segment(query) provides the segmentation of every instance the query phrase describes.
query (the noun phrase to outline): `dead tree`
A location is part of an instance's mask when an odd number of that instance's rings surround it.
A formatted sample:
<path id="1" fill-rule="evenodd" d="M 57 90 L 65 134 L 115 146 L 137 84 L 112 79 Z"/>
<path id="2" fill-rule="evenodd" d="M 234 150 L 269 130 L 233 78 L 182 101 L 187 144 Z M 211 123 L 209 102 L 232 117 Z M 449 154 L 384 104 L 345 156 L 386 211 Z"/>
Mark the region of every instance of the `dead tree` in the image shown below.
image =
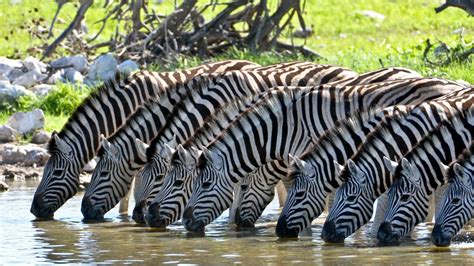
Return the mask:
<path id="1" fill-rule="evenodd" d="M 448 0 L 440 6 L 436 8 L 435 9 L 436 13 L 442 12 L 444 10 L 449 7 L 456 7 L 462 9 L 469 14 L 469 15 L 474 16 L 474 0 Z"/>

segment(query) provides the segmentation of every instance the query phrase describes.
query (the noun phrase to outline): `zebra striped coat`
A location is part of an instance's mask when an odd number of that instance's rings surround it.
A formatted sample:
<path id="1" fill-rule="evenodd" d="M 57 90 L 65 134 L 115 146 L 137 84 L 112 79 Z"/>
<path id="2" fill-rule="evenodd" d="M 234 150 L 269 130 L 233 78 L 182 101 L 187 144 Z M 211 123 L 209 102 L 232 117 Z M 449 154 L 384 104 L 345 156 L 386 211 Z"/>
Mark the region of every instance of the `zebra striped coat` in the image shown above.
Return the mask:
<path id="1" fill-rule="evenodd" d="M 472 105 L 474 98 L 472 94 L 467 97 L 461 96 L 446 102 L 451 104 L 445 105 L 440 102 L 435 105 L 422 105 L 400 119 L 389 119 L 376 131 L 371 134 L 353 157 L 347 161 L 339 177 L 344 182 L 337 191 L 335 200 L 323 227 L 322 236 L 326 242 L 341 242 L 364 224 L 368 222 L 372 214 L 374 201 L 387 190 L 392 181 L 391 176 L 383 164 L 383 156 L 387 157 L 393 160 L 397 160 L 416 145 L 419 141 L 449 116 L 453 113 L 459 112 Z"/>
<path id="2" fill-rule="evenodd" d="M 198 231 L 203 230 L 205 225 L 212 221 L 230 205 L 234 185 L 239 182 L 247 174 L 255 170 L 262 165 L 273 160 L 284 160 L 288 163 L 288 153 L 301 154 L 313 138 L 318 138 L 326 130 L 334 126 L 335 121 L 346 117 L 348 113 L 370 107 L 409 103 L 418 103 L 435 98 L 447 93 L 462 89 L 459 85 L 435 79 L 408 79 L 362 86 L 335 87 L 323 90 L 300 91 L 276 96 L 274 100 L 265 105 L 255 109 L 238 119 L 203 152 L 198 163 L 199 172 L 193 194 L 183 215 L 183 221 L 186 228 L 192 231 Z"/>
<path id="3" fill-rule="evenodd" d="M 474 142 L 471 142 L 468 148 L 466 148 L 458 159 L 449 165 L 445 172 L 448 180 L 448 184 L 441 201 L 436 211 L 435 222 L 431 237 L 433 243 L 437 246 L 449 246 L 452 239 L 466 223 L 474 217 Z"/>
<path id="4" fill-rule="evenodd" d="M 379 229 L 377 236 L 379 242 L 386 243 L 398 242 L 402 238 L 408 235 L 414 228 L 418 224 L 424 220 L 428 213 L 429 197 L 441 186 L 445 183 L 445 179 L 442 164 L 449 164 L 457 158 L 469 144 L 473 140 L 474 130 L 474 109 L 467 109 L 466 112 L 460 112 L 448 120 L 443 122 L 439 127 L 424 138 L 409 152 L 408 151 L 398 163 L 384 157 L 385 165 L 392 175 L 393 182 L 388 191 L 388 207 L 385 214 L 384 220 Z"/>
<path id="5" fill-rule="evenodd" d="M 77 192 L 79 185 L 79 174 L 85 164 L 93 158 L 99 146 L 99 139 L 101 134 L 107 137 L 114 133 L 138 108 L 150 100 L 167 91 L 169 87 L 186 81 L 200 73 L 211 72 L 219 72 L 227 70 L 252 68 L 258 66 L 248 61 L 230 60 L 205 65 L 182 71 L 159 73 L 143 71 L 134 74 L 124 80 L 120 80 L 118 76 L 114 79 L 107 82 L 88 98 L 79 106 L 59 133 L 54 132 L 48 146 L 48 150 L 51 155 L 44 169 L 43 176 L 34 196 L 31 208 L 31 212 L 36 216 L 42 218 L 52 217 L 55 211 Z"/>
<path id="6" fill-rule="evenodd" d="M 136 145 L 135 138 L 139 138 L 145 142 L 151 141 L 166 124 L 166 120 L 170 120 L 184 127 L 176 133 L 182 133 L 180 140 L 184 139 L 203 123 L 204 119 L 227 102 L 279 85 L 312 85 L 316 82 L 336 80 L 347 77 L 346 73 L 352 76 L 353 72 L 342 68 L 308 63 L 304 63 L 302 67 L 295 67 L 283 68 L 278 71 L 232 71 L 221 74 L 197 76 L 187 83 L 172 90 L 159 100 L 144 108 L 130 121 L 128 126 L 119 131 L 110 139 L 110 143 L 105 143 L 104 148 L 100 154 L 100 160 L 92 176 L 91 183 L 86 191 L 81 210 L 87 219 L 102 219 L 104 214 L 116 205 L 121 198 L 125 196 L 129 189 L 134 176 L 145 163 L 146 156 L 142 146 Z M 186 99 L 178 105 L 184 106 L 175 112 L 175 101 L 168 99 Z M 182 116 L 190 116 L 189 124 L 181 123 Z M 165 114 L 172 114 L 167 118 Z M 174 121 L 173 117 L 178 117 Z"/>
<path id="7" fill-rule="evenodd" d="M 291 187 L 292 180 L 286 179 L 288 171 L 287 165 L 282 161 L 273 161 L 256 170 L 256 171 L 245 176 L 241 183 L 240 187 L 233 193 L 237 195 L 233 203 L 236 209 L 236 223 L 238 227 L 253 227 L 255 222 L 261 214 L 266 206 L 270 203 L 274 196 L 274 188 L 281 179 L 287 188 Z M 356 85 L 369 84 L 391 80 L 414 77 L 420 76 L 419 74 L 408 69 L 402 68 L 385 68 L 362 74 L 352 78 L 335 82 L 330 84 L 349 86 Z M 279 199 L 283 201 L 286 199 Z"/>

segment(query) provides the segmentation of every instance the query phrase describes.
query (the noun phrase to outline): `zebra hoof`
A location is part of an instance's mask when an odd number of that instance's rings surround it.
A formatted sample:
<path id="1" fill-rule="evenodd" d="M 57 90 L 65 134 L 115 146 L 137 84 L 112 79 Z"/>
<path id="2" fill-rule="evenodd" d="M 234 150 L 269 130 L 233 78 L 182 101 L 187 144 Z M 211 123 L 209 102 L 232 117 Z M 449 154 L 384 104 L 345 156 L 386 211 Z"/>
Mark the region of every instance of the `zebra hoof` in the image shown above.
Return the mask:
<path id="1" fill-rule="evenodd" d="M 345 238 L 344 234 L 337 231 L 336 228 L 335 222 L 332 220 L 328 221 L 326 221 L 323 226 L 321 237 L 325 242 L 330 243 L 343 243 L 345 239 Z"/>
<path id="2" fill-rule="evenodd" d="M 399 237 L 398 235 L 393 233 L 392 227 L 390 222 L 383 222 L 380 226 L 377 234 L 377 238 L 380 244 L 386 245 L 390 245 L 399 244 Z"/>
<path id="3" fill-rule="evenodd" d="M 440 225 L 435 224 L 431 235 L 431 239 L 433 244 L 439 247 L 445 247 L 449 246 L 451 242 L 451 238 L 448 234 L 444 234 Z"/>
<path id="4" fill-rule="evenodd" d="M 298 238 L 298 230 L 295 228 L 289 228 L 286 220 L 287 220 L 286 216 L 281 216 L 278 220 L 276 229 L 276 233 L 279 238 Z"/>

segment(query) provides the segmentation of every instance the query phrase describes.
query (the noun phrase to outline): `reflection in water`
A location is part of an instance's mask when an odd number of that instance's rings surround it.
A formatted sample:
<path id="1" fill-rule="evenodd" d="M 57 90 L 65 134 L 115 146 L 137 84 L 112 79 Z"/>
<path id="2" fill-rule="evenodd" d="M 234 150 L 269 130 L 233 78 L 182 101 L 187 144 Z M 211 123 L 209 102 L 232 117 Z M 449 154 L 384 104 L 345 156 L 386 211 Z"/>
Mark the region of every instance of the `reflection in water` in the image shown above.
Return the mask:
<path id="1" fill-rule="evenodd" d="M 244 231 L 236 231 L 234 226 L 228 225 L 225 218 L 221 218 L 206 228 L 205 236 L 187 233 L 180 224 L 173 225 L 165 230 L 150 229 L 136 224 L 127 216 L 119 216 L 117 210 L 113 210 L 106 215 L 106 221 L 99 223 L 83 223 L 80 211 L 81 194 L 67 202 L 55 215 L 55 220 L 45 221 L 35 221 L 33 216 L 28 212 L 34 192 L 35 184 L 27 184 L 23 183 L 9 183 L 11 190 L 0 194 L 0 264 L 25 262 L 34 263 L 128 263 L 138 262 L 159 263 L 218 264 L 242 263 L 251 264 L 315 263 L 320 264 L 348 263 L 352 264 L 409 263 L 465 263 L 474 256 L 473 231 L 465 231 L 455 239 L 451 248 L 435 248 L 429 240 L 432 224 L 423 224 L 417 227 L 413 235 L 413 240 L 407 239 L 398 247 L 378 247 L 376 240 L 369 238 L 370 227 L 366 226 L 346 240 L 345 244 L 333 245 L 325 244 L 320 237 L 324 216 L 314 222 L 311 236 L 303 236 L 296 240 L 279 240 L 275 235 L 275 222 L 278 216 L 277 204 L 271 205 L 271 209 L 266 211 L 254 230 Z"/>

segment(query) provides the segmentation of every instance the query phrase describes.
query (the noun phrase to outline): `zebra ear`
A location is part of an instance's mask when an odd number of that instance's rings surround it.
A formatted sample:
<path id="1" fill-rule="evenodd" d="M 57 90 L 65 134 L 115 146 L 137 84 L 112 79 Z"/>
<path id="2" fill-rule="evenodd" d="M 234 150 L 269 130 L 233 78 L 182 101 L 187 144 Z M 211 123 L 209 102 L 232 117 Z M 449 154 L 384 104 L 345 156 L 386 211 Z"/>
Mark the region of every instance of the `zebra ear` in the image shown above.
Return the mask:
<path id="1" fill-rule="evenodd" d="M 419 173 L 413 166 L 406 158 L 402 158 L 401 161 L 402 168 L 406 173 L 406 174 L 410 180 L 410 181 L 416 185 L 420 185 L 420 177 Z"/>
<path id="2" fill-rule="evenodd" d="M 177 140 L 177 136 L 175 135 L 174 134 L 172 138 L 169 142 L 168 145 L 171 147 L 175 147 L 179 144 Z"/>
<path id="3" fill-rule="evenodd" d="M 54 132 L 53 135 L 54 140 L 57 148 L 58 148 L 61 153 L 66 154 L 70 154 L 72 151 L 71 147 L 64 141 L 60 139 L 60 138 L 57 133 Z"/>
<path id="4" fill-rule="evenodd" d="M 213 152 L 212 152 L 206 148 L 203 148 L 202 154 L 207 161 L 212 164 L 215 169 L 222 169 L 223 163 L 222 159 Z"/>
<path id="5" fill-rule="evenodd" d="M 439 162 L 440 169 L 442 173 L 445 178 L 446 179 L 447 179 L 447 175 L 449 168 L 449 166 L 441 162 Z"/>
<path id="6" fill-rule="evenodd" d="M 384 156 L 383 159 L 385 167 L 387 168 L 389 172 L 392 176 L 395 175 L 395 171 L 398 165 L 399 164 L 395 161 L 390 160 L 388 157 Z"/>
<path id="7" fill-rule="evenodd" d="M 305 174 L 306 174 L 305 171 L 306 163 L 302 160 L 296 156 L 294 156 L 291 154 L 289 154 L 289 159 L 292 164 L 298 169 Z"/>
<path id="8" fill-rule="evenodd" d="M 111 143 L 105 138 L 103 138 L 102 141 L 102 146 L 107 154 L 109 154 L 112 158 L 116 158 L 116 157 L 118 154 L 118 149 L 115 145 Z"/>
<path id="9" fill-rule="evenodd" d="M 359 184 L 365 184 L 366 178 L 365 178 L 363 173 L 357 165 L 352 159 L 348 159 L 347 164 L 347 166 L 351 175 L 355 177 Z"/>
<path id="10" fill-rule="evenodd" d="M 344 166 L 340 164 L 335 160 L 333 160 L 333 162 L 335 170 L 335 175 L 338 176 L 339 176 L 341 172 L 344 167 Z"/>
<path id="11" fill-rule="evenodd" d="M 470 177 L 467 173 L 466 175 L 466 170 L 463 166 L 458 163 L 456 163 L 453 165 L 454 169 L 453 170 L 457 177 L 457 180 L 459 180 L 463 187 L 464 188 L 468 191 L 471 191 L 472 193 L 472 177 Z"/>
<path id="12" fill-rule="evenodd" d="M 170 145 L 165 143 L 163 146 L 163 148 L 160 154 L 161 156 L 162 157 L 168 160 L 170 160 L 172 156 L 175 151 Z"/>
<path id="13" fill-rule="evenodd" d="M 135 142 L 137 149 L 139 157 L 144 161 L 146 161 L 147 158 L 146 153 L 147 148 L 148 150 L 149 145 L 140 140 L 141 139 L 135 138 Z"/>
<path id="14" fill-rule="evenodd" d="M 189 165 L 190 158 L 189 154 L 180 143 L 177 147 L 177 153 L 179 158 L 187 165 Z"/>

